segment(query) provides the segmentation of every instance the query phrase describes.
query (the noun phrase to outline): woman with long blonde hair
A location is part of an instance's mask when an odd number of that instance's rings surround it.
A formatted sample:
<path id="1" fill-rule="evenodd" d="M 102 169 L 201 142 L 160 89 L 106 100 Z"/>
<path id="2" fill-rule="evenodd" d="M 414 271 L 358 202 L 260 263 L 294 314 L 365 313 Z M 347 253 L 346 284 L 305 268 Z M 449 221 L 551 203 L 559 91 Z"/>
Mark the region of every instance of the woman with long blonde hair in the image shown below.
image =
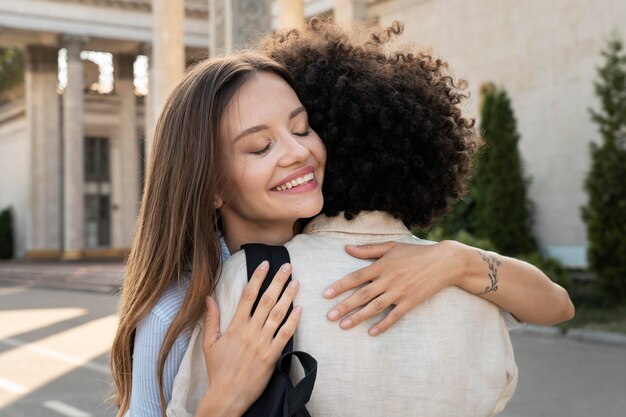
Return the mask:
<path id="1" fill-rule="evenodd" d="M 116 390 L 115 400 L 120 416 L 131 410 L 130 415 L 161 415 L 171 395 L 171 383 L 188 342 L 190 326 L 202 317 L 206 307 L 206 298 L 215 288 L 219 265 L 225 255 L 221 244 L 216 196 L 224 181 L 219 142 L 219 122 L 226 105 L 242 84 L 259 72 L 273 73 L 288 83 L 290 79 L 282 67 L 264 56 L 249 53 L 202 62 L 190 70 L 168 99 L 157 124 L 140 212 L 123 286 L 119 311 L 119 326 L 111 352 L 111 368 Z M 251 386 L 264 386 L 252 374 L 234 381 L 244 387 L 244 379 Z M 297 319 L 297 309 L 285 326 L 288 333 L 293 333 Z M 247 340 L 257 344 L 263 326 L 257 326 Z M 250 292 L 254 294 L 264 274 L 260 271 L 259 278 L 251 283 Z M 268 379 L 272 367 L 268 365 L 258 372 Z M 273 350 L 275 361 L 287 340 Z M 294 295 L 286 292 L 283 302 L 290 302 Z M 223 356 L 233 356 L 233 349 L 227 349 Z M 164 385 L 164 376 L 171 381 Z M 178 356 L 171 360 L 173 350 Z"/>

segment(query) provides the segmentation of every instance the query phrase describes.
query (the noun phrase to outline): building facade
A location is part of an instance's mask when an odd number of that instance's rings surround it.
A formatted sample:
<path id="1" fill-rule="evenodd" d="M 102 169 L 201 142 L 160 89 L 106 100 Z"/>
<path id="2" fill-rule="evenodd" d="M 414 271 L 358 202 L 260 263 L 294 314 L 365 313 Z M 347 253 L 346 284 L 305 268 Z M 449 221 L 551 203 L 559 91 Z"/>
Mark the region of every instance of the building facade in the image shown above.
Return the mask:
<path id="1" fill-rule="evenodd" d="M 486 81 L 505 87 L 511 95 L 521 137 L 520 147 L 527 175 L 531 176 L 530 197 L 535 206 L 535 233 L 543 249 L 572 266 L 585 266 L 586 238 L 579 208 L 587 201 L 582 185 L 589 166 L 588 143 L 599 136 L 588 115 L 588 108 L 598 106 L 593 93 L 593 82 L 601 51 L 610 33 L 626 20 L 626 2 L 615 0 L 408 0 L 23 0 L 19 2 L 0 0 L 0 46 L 19 46 L 26 55 L 24 95 L 0 107 L 0 208 L 13 207 L 18 257 L 75 259 L 87 256 L 121 255 L 127 251 L 131 240 L 140 197 L 145 155 L 149 154 L 151 133 L 162 102 L 183 72 L 185 63 L 201 56 L 228 53 L 260 33 L 299 24 L 307 18 L 321 14 L 332 14 L 338 23 L 404 21 L 406 37 L 448 61 L 456 75 L 469 81 L 471 100 L 465 105 L 469 114 L 477 116 L 479 86 Z M 112 92 L 94 92 L 80 51 L 98 51 L 112 53 L 114 81 Z M 148 95 L 138 96 L 134 68 L 136 57 L 148 56 Z M 67 50 L 67 84 L 59 91 L 59 49 Z"/>

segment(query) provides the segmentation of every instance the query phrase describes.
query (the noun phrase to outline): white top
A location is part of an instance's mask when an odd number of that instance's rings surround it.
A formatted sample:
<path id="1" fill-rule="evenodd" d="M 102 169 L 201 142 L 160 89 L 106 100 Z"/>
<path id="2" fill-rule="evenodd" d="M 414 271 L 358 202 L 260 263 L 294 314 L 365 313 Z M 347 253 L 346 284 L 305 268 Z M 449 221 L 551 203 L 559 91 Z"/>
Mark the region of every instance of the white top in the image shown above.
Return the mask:
<path id="1" fill-rule="evenodd" d="M 383 212 L 362 213 L 350 222 L 340 217 L 317 216 L 307 227 L 304 235 L 299 235 L 286 245 L 290 253 L 294 276 L 301 284 L 295 303 L 303 306 L 303 314 L 295 338 L 295 349 L 308 352 L 318 360 L 317 379 L 312 397 L 307 407 L 313 417 L 359 416 L 482 417 L 494 415 L 503 409 L 513 393 L 517 382 L 517 369 L 506 325 L 496 305 L 455 287 L 446 288 L 408 313 L 386 332 L 376 337 L 367 335 L 367 329 L 384 316 L 386 311 L 348 331 L 342 330 L 337 323 L 328 321 L 326 314 L 337 301 L 325 299 L 322 295 L 324 289 L 338 278 L 370 263 L 352 257 L 344 251 L 344 245 L 394 241 L 418 244 L 432 243 L 415 238 L 401 222 Z M 186 353 L 174 382 L 173 395 L 168 408 L 168 416 L 184 417 L 192 416 L 208 384 L 202 351 L 202 329 L 199 323 L 194 330 Z M 227 328 L 247 281 L 245 254 L 240 251 L 232 256 L 224 265 L 215 296 L 220 307 L 222 332 Z M 292 375 L 298 380 L 302 375 Z"/>

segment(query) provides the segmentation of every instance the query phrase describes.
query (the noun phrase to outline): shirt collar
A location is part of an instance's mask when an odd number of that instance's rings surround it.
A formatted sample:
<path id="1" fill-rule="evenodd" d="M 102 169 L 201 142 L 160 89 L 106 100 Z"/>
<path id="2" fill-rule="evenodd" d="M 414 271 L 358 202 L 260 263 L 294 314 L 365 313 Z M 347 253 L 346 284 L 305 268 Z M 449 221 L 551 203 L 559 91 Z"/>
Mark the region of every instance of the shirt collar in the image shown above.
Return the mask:
<path id="1" fill-rule="evenodd" d="M 345 219 L 342 211 L 338 216 L 330 217 L 324 215 L 320 215 L 316 217 L 308 223 L 303 232 L 306 234 L 333 234 L 338 233 L 365 236 L 372 236 L 378 238 L 392 239 L 401 237 L 412 236 L 411 232 L 406 227 L 401 220 L 394 218 L 391 214 L 379 211 L 360 212 L 354 219 L 350 220 Z"/>

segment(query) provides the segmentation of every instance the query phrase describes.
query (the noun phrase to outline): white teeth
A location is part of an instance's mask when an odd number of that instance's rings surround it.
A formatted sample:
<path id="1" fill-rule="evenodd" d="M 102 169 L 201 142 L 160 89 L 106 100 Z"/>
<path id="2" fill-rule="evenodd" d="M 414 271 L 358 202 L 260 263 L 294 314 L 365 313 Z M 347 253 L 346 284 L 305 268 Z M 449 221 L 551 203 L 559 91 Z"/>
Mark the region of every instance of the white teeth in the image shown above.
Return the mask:
<path id="1" fill-rule="evenodd" d="M 274 190 L 281 191 L 288 189 L 290 189 L 309 182 L 313 180 L 314 179 L 314 175 L 312 172 L 301 177 L 299 177 L 284 184 L 275 188 Z"/>

